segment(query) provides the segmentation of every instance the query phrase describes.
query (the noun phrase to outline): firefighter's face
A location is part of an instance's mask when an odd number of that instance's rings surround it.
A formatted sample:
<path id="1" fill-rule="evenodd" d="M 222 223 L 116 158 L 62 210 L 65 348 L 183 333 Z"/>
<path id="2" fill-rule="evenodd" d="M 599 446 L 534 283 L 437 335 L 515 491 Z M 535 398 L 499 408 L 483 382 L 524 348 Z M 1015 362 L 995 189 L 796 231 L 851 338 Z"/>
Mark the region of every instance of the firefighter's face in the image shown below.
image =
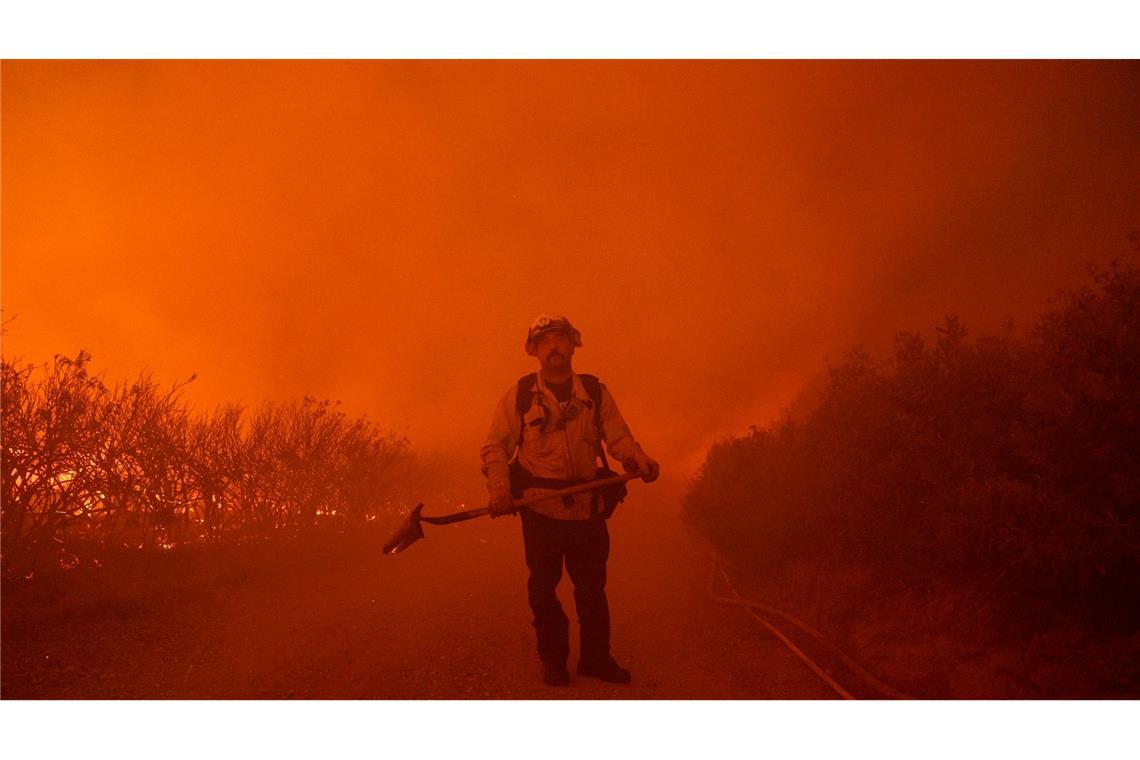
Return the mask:
<path id="1" fill-rule="evenodd" d="M 544 369 L 559 371 L 568 367 L 575 348 L 572 339 L 565 330 L 553 330 L 542 335 L 535 342 L 535 355 Z"/>

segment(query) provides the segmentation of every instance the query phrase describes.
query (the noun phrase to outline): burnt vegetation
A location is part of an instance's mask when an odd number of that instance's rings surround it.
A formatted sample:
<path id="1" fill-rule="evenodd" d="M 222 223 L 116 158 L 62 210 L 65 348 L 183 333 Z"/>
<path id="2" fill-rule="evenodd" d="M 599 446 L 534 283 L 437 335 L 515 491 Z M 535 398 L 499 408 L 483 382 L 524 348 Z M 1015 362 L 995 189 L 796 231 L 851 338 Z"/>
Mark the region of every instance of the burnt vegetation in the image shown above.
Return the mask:
<path id="1" fill-rule="evenodd" d="M 161 552 L 192 544 L 233 544 L 264 538 L 352 530 L 400 510 L 413 483 L 422 492 L 439 486 L 429 458 L 417 455 L 406 438 L 337 409 L 339 402 L 309 398 L 286 404 L 266 403 L 253 410 L 226 403 L 209 414 L 193 414 L 180 396 L 181 385 L 162 387 L 148 374 L 111 387 L 90 371 L 91 356 L 82 350 L 74 358 L 58 355 L 44 367 L 3 360 L 2 471 L 2 554 L 4 578 L 28 578 L 41 571 L 101 566 L 108 554 L 126 551 Z"/>
<path id="2" fill-rule="evenodd" d="M 893 356 L 879 361 L 858 347 L 829 369 L 827 382 L 800 414 L 713 445 L 684 498 L 684 516 L 742 570 L 770 574 L 795 561 L 836 567 L 845 563 L 871 568 L 884 587 L 901 585 L 919 593 L 948 586 L 969 593 L 1008 624 L 1030 630 L 1073 621 L 1106 630 L 1131 631 L 1140 623 L 1140 529 L 1140 270 L 1115 261 L 1104 267 L 1090 266 L 1091 281 L 1079 289 L 1060 293 L 1029 331 L 972 336 L 960 318 L 949 316 L 928 341 L 918 333 L 898 333 Z"/>

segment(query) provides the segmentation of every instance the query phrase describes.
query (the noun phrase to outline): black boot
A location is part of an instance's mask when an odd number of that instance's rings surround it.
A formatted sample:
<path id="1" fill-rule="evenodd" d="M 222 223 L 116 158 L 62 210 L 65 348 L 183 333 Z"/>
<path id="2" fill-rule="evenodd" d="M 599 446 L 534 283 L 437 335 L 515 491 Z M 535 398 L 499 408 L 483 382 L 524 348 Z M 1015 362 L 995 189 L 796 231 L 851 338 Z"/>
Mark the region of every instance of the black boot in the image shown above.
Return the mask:
<path id="1" fill-rule="evenodd" d="M 568 686 L 570 683 L 570 675 L 564 663 L 552 662 L 543 661 L 542 666 L 542 679 L 545 684 L 549 686 Z"/>
<path id="2" fill-rule="evenodd" d="M 594 677 L 607 682 L 619 684 L 627 684 L 631 682 L 631 674 L 629 670 L 622 667 L 611 657 L 599 662 L 580 661 L 577 667 L 577 673 L 583 676 Z"/>

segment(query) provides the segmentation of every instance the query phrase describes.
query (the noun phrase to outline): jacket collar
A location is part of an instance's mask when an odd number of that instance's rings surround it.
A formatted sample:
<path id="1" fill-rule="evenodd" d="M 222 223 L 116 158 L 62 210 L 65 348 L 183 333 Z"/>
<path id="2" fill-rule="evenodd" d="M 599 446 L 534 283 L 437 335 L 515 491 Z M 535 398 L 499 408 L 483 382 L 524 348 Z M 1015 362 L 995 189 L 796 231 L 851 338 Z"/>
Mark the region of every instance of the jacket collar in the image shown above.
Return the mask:
<path id="1" fill-rule="evenodd" d="M 572 385 L 572 397 L 582 398 L 583 399 L 587 398 L 586 392 L 578 373 L 572 371 L 571 375 Z M 536 377 L 538 388 L 540 392 L 552 399 L 554 398 L 553 393 L 548 389 L 542 376 L 541 372 L 537 372 Z"/>

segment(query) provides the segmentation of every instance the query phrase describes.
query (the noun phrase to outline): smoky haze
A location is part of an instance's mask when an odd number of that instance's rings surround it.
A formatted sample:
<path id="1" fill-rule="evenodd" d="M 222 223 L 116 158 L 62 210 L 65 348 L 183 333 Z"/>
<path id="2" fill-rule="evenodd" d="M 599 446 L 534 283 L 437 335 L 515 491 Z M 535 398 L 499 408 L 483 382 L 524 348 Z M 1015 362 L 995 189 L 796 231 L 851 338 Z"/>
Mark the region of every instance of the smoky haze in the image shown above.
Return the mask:
<path id="1" fill-rule="evenodd" d="M 1136 191 L 1140 167 L 1140 69 L 1130 62 L 3 62 L 3 292 L 6 356 L 38 362 L 83 348 L 116 380 L 147 366 L 166 383 L 199 374 L 184 394 L 196 406 L 316 396 L 403 431 L 416 446 L 462 452 L 474 469 L 494 404 L 512 381 L 535 367 L 522 348 L 526 325 L 541 311 L 565 312 L 584 334 L 574 367 L 605 379 L 639 439 L 670 475 L 688 474 L 713 439 L 769 420 L 794 399 L 803 384 L 857 342 L 881 348 L 898 329 L 929 328 L 953 311 L 977 329 L 995 329 L 1007 315 L 1025 324 L 1055 289 L 1082 281 L 1085 261 L 1129 252 L 1128 231 L 1140 227 Z"/>

